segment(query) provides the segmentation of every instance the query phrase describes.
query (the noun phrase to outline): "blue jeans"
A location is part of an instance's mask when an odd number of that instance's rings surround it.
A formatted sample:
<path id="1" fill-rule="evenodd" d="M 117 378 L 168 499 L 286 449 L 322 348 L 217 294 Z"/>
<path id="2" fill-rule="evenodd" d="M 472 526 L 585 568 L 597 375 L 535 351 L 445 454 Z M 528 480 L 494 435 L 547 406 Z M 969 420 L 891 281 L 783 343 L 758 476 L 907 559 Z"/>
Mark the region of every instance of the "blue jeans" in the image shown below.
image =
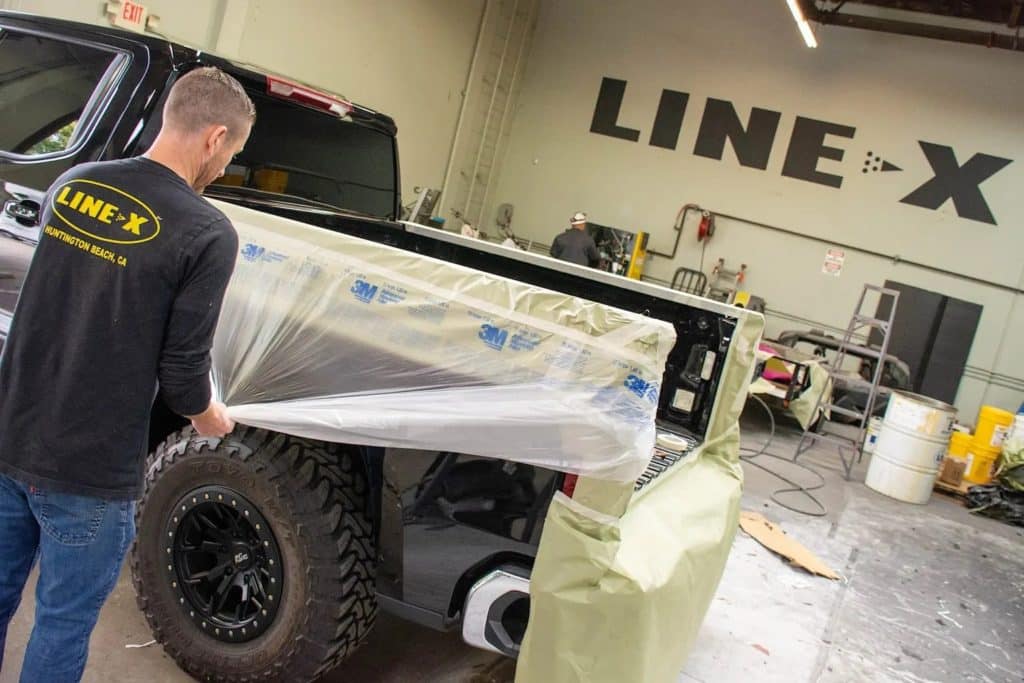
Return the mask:
<path id="1" fill-rule="evenodd" d="M 62 683 L 79 681 L 85 668 L 90 637 L 103 604 L 115 586 L 124 557 L 134 537 L 134 501 L 104 499 L 41 491 L 0 474 L 0 668 L 9 621 L 17 609 L 29 572 L 38 556 L 39 576 L 36 593 L 35 623 L 25 652 L 20 679 L 22 683 Z"/>

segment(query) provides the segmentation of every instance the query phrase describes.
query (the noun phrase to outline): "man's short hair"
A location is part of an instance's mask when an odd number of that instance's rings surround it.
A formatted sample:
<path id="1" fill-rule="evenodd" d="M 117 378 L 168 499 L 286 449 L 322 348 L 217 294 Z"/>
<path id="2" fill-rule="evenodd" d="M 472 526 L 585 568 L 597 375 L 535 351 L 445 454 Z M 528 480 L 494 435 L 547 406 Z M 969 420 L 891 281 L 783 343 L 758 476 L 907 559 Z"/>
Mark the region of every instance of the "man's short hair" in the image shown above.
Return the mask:
<path id="1" fill-rule="evenodd" d="M 198 132 L 212 125 L 225 125 L 233 138 L 244 133 L 257 117 L 255 107 L 242 86 L 235 78 L 214 67 L 202 67 L 189 72 L 179 79 L 172 87 L 163 112 L 164 124 L 185 132 Z"/>

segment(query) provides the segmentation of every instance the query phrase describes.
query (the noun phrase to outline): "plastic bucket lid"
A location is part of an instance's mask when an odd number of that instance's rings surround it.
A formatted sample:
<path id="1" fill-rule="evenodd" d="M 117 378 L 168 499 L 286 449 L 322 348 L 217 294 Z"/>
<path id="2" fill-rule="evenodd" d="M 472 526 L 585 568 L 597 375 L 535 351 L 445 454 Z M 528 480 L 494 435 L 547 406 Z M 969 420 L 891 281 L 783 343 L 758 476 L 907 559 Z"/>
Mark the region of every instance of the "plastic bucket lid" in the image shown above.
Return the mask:
<path id="1" fill-rule="evenodd" d="M 1008 425 L 1012 423 L 1014 419 L 1014 414 L 1006 410 L 990 405 L 986 405 L 981 407 L 978 415 L 979 421 L 986 420 L 994 422 L 997 424 Z"/>

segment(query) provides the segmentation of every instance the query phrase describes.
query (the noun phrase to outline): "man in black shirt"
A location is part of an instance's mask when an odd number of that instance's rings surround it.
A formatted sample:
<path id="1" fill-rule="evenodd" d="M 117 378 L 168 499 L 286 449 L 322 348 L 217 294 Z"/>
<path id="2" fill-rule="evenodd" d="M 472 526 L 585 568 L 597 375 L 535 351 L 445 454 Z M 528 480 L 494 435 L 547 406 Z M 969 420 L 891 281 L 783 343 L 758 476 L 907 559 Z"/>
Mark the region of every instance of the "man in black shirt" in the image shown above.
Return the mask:
<path id="1" fill-rule="evenodd" d="M 587 220 L 586 214 L 577 211 L 570 220 L 570 228 L 556 237 L 550 248 L 550 255 L 558 259 L 575 263 L 580 265 L 593 267 L 599 264 L 600 256 L 593 238 L 585 231 Z"/>
<path id="2" fill-rule="evenodd" d="M 189 418 L 201 435 L 222 436 L 235 427 L 222 404 L 212 400 L 209 377 L 211 340 L 237 253 L 237 235 L 227 218 L 199 195 L 245 145 L 256 111 L 239 82 L 215 68 L 201 68 L 186 74 L 173 86 L 164 109 L 162 130 L 144 157 L 76 166 L 49 189 L 41 218 L 42 234 L 15 313 L 0 370 L 0 657 L 7 627 L 37 553 L 40 565 L 35 624 L 24 658 L 21 681 L 78 681 L 84 669 L 89 639 L 100 608 L 114 586 L 124 556 L 134 536 L 134 502 L 141 492 L 150 409 L 158 388 L 169 408 Z"/>

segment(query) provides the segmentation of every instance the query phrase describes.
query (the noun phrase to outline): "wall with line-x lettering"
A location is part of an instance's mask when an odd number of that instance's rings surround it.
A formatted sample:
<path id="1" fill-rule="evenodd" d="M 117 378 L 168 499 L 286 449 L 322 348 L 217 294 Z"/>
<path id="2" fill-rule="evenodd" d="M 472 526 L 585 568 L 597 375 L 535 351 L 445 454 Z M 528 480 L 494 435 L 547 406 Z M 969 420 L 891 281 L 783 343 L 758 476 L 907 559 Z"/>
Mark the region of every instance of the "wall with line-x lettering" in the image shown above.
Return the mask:
<path id="1" fill-rule="evenodd" d="M 667 280 L 680 265 L 708 270 L 720 256 L 731 266 L 748 264 L 747 288 L 768 300 L 768 335 L 813 325 L 845 327 L 863 283 L 895 280 L 981 304 L 985 307 L 956 403 L 969 423 L 982 401 L 1015 409 L 1024 397 L 1024 303 L 1014 291 L 1024 286 L 1024 125 L 1024 54 L 938 41 L 841 28 L 818 28 L 819 49 L 806 49 L 783 2 L 641 0 L 633 3 L 596 3 L 585 0 L 554 0 L 543 4 L 499 181 L 490 194 L 489 222 L 500 203 L 515 204 L 514 230 L 521 237 L 549 243 L 576 210 L 586 210 L 595 223 L 651 232 L 651 247 L 660 252 L 672 251 L 676 213 L 687 203 L 790 230 L 823 242 L 721 219 L 704 252 L 696 237 L 696 213 L 686 222 L 676 258 L 651 258 L 646 273 Z M 844 244 L 845 258 L 839 277 L 822 272 L 826 250 Z"/>

